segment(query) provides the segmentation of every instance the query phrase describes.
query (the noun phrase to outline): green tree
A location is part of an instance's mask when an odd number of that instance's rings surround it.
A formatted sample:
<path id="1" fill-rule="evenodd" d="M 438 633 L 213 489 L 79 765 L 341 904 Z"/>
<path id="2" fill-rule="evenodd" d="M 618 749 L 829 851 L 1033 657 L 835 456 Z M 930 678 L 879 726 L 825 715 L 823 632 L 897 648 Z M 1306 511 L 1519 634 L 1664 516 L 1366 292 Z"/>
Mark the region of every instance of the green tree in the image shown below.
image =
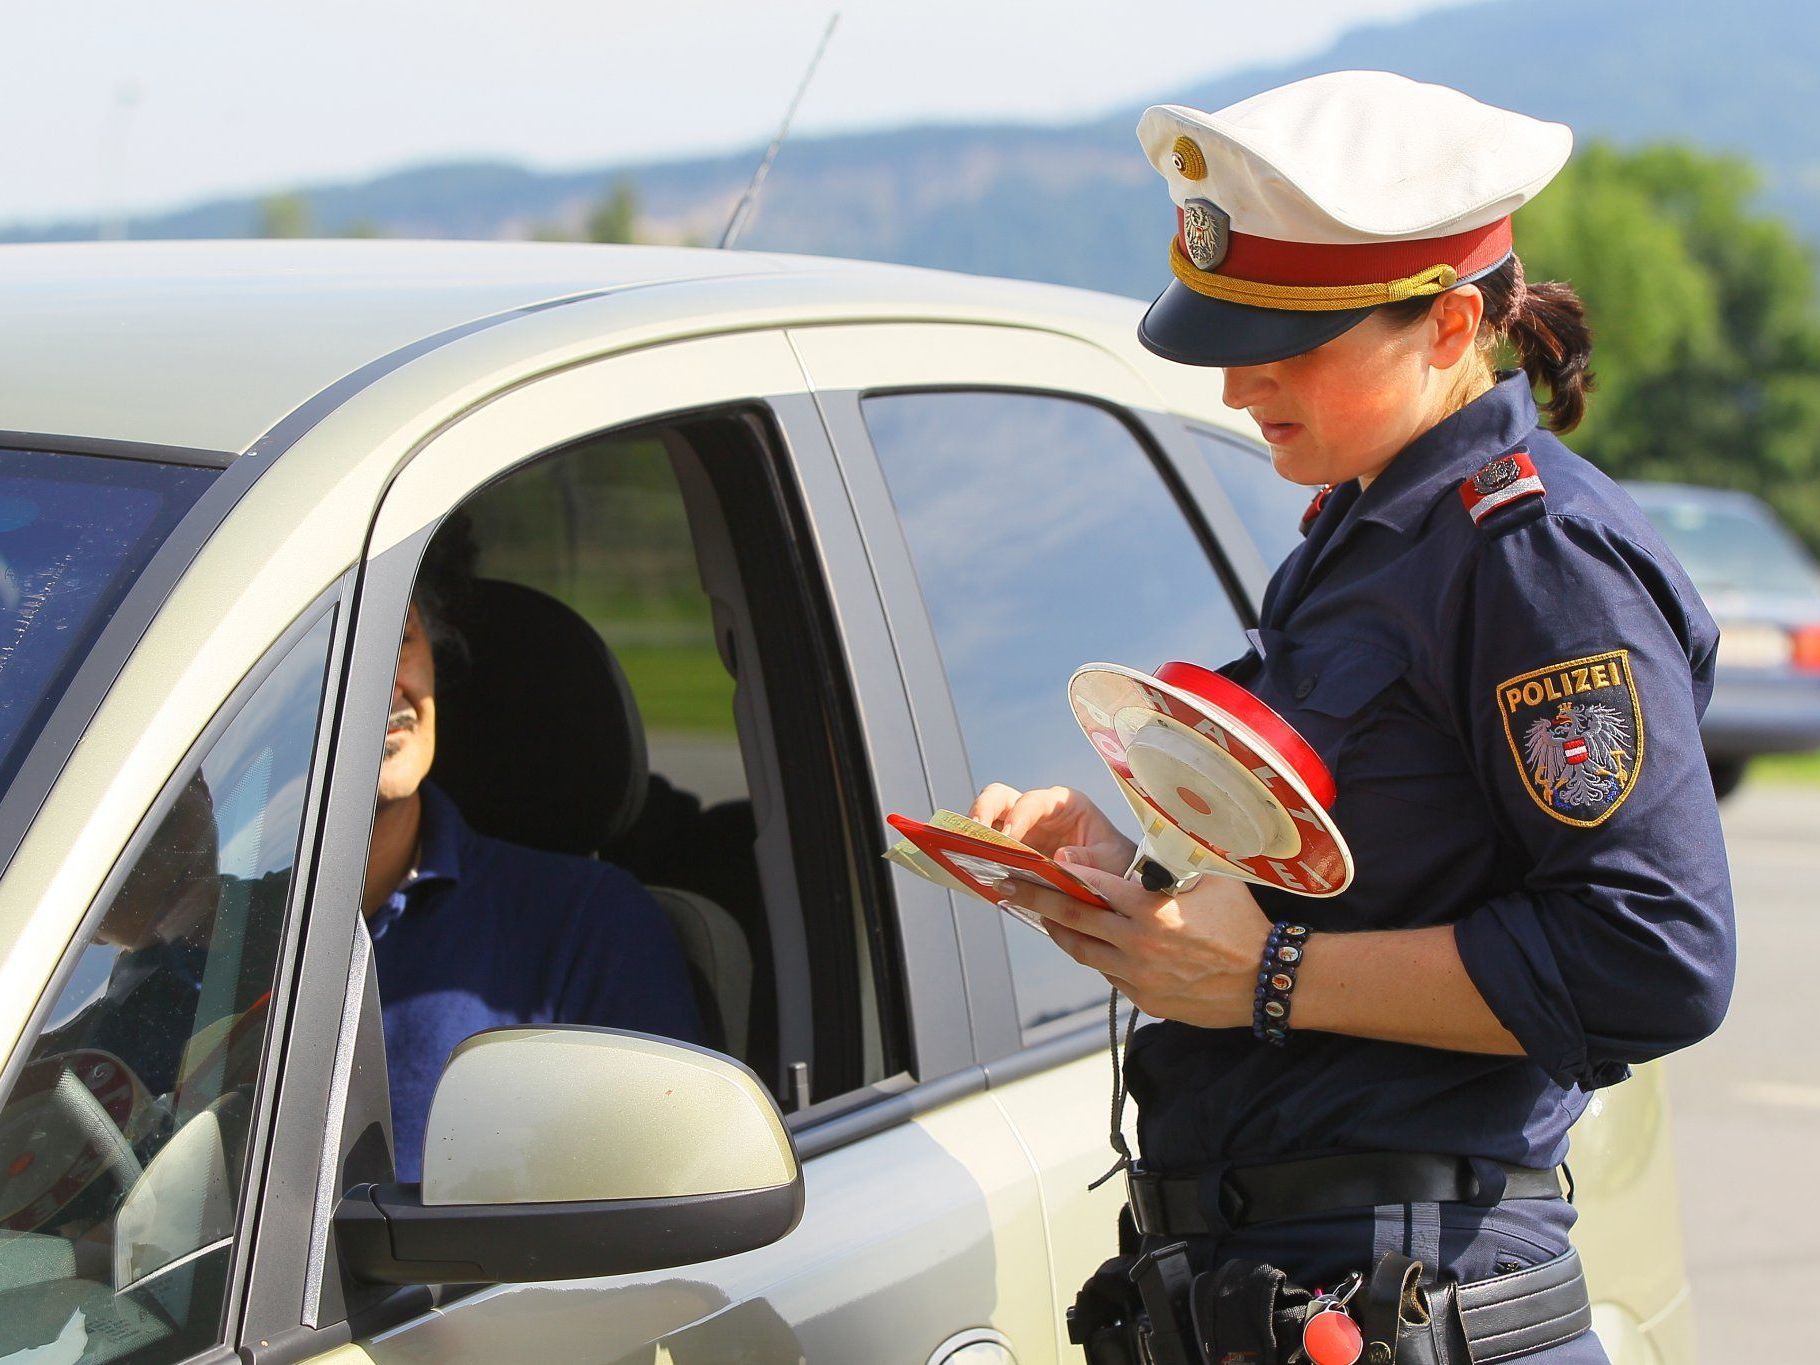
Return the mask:
<path id="1" fill-rule="evenodd" d="M 584 240 L 597 243 L 633 243 L 640 240 L 638 233 L 638 203 L 636 191 L 629 181 L 620 178 L 594 207 L 586 222 Z"/>
<path id="2" fill-rule="evenodd" d="M 596 243 L 635 243 L 643 240 L 639 231 L 639 213 L 637 193 L 630 181 L 621 178 L 588 210 L 580 236 L 559 224 L 538 224 L 531 229 L 530 238 L 537 241 L 580 241 Z"/>
<path id="3" fill-rule="evenodd" d="M 1616 476 L 1681 481 L 1752 491 L 1771 503 L 1808 543 L 1820 548 L 1820 321 L 1812 253 L 1787 223 L 1756 209 L 1757 176 L 1747 162 L 1672 144 L 1625 151 L 1594 143 L 1517 219 L 1518 245 L 1531 280 L 1569 279 L 1586 300 L 1595 338 L 1592 368 L 1598 380 L 1586 421 L 1571 439 L 1575 447 Z"/>
<path id="4" fill-rule="evenodd" d="M 314 235 L 314 217 L 312 209 L 306 197 L 296 192 L 265 197 L 259 204 L 258 236 L 269 238 L 304 238 Z"/>

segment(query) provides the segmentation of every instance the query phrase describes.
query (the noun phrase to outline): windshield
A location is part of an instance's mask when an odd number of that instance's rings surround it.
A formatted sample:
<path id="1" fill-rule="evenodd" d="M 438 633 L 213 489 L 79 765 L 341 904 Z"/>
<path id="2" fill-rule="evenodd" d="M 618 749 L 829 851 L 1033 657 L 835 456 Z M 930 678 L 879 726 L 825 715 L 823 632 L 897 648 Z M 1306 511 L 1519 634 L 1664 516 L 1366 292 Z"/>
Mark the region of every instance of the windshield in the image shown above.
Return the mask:
<path id="1" fill-rule="evenodd" d="M 1694 496 L 1639 493 L 1639 502 L 1702 593 L 1730 591 L 1813 595 L 1820 592 L 1820 573 L 1807 553 L 1766 507 L 1732 497 L 1708 500 Z"/>
<path id="2" fill-rule="evenodd" d="M 129 459 L 0 449 L 0 791 L 4 788 L 87 651 L 153 552 L 218 471 Z"/>

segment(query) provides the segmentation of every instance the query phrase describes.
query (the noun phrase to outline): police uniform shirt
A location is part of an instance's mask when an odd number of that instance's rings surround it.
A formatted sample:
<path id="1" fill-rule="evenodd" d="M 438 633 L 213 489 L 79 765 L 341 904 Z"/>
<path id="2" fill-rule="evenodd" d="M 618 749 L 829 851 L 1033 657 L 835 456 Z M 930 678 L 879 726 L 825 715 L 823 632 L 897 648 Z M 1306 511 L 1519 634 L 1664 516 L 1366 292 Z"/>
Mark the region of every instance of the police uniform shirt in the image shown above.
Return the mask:
<path id="1" fill-rule="evenodd" d="M 1734 956 L 1730 879 L 1697 724 L 1710 696 L 1717 630 L 1691 583 L 1628 495 L 1540 427 L 1527 379 L 1516 373 L 1417 439 L 1362 493 L 1356 481 L 1336 487 L 1267 590 L 1257 649 L 1225 669 L 1301 730 L 1337 778 L 1334 815 L 1356 858 L 1356 883 L 1331 901 L 1253 888 L 1264 912 L 1330 932 L 1451 924 L 1468 975 L 1527 1056 L 1484 1056 L 1298 1030 L 1283 1048 L 1260 1045 L 1246 1029 L 1208 1030 L 1166 1021 L 1139 1030 L 1126 1063 L 1147 1166 L 1163 1171 L 1205 1171 L 1222 1163 L 1351 1150 L 1437 1151 L 1543 1167 L 1560 1161 L 1589 1089 L 1621 1080 L 1633 1065 L 1694 1042 L 1717 1026 L 1729 998 Z M 1520 452 L 1532 461 L 1540 495 L 1521 479 Z"/>

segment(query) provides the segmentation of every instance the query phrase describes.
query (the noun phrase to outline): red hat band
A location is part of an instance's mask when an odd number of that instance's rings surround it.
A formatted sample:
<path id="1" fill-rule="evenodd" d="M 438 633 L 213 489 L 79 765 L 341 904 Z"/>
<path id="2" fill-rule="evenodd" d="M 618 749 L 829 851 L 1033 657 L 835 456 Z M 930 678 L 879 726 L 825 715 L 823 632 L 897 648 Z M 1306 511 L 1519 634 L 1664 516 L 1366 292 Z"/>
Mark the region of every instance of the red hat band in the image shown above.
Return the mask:
<path id="1" fill-rule="evenodd" d="M 1285 241 L 1232 231 L 1223 259 L 1212 273 L 1254 283 L 1293 286 L 1358 286 L 1380 284 L 1424 271 L 1440 263 L 1450 266 L 1463 278 L 1491 268 L 1511 253 L 1513 246 L 1511 219 L 1507 216 L 1480 227 L 1443 237 L 1375 243 L 1328 244 Z M 1183 209 L 1177 208 L 1178 242 L 1186 255 Z"/>

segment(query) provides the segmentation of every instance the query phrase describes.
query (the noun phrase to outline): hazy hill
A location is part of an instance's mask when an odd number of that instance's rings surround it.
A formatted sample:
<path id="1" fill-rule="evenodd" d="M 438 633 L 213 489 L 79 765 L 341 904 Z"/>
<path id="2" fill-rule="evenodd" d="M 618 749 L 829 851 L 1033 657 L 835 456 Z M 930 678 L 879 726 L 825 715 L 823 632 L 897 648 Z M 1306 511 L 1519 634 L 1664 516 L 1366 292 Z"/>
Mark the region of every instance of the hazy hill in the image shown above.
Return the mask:
<path id="1" fill-rule="evenodd" d="M 1627 143 L 1672 138 L 1750 155 L 1764 170 L 1768 203 L 1792 216 L 1812 239 L 1820 236 L 1820 8 L 1797 0 L 1750 0 L 1730 11 L 1693 0 L 1493 0 L 1348 33 L 1314 60 L 1250 70 L 1188 89 L 1158 89 L 1155 98 L 1214 108 L 1271 85 L 1329 69 L 1378 68 L 1457 85 L 1486 100 L 1571 123 L 1582 138 L 1604 136 Z M 888 260 L 1081 284 L 1137 295 L 1155 291 L 1170 223 L 1160 184 L 1136 152 L 1135 108 L 1070 126 L 945 126 L 792 141 L 783 151 L 743 245 Z M 329 233 L 366 223 L 392 236 L 524 237 L 544 223 L 580 224 L 590 204 L 621 175 L 636 184 L 648 232 L 672 240 L 714 240 L 756 160 L 755 148 L 720 158 L 556 174 L 493 163 L 429 165 L 357 184 L 305 187 L 316 224 Z M 242 236 L 257 231 L 258 203 L 241 198 L 133 221 L 132 235 L 145 237 Z M 0 241 L 94 236 L 94 223 L 0 229 Z"/>

